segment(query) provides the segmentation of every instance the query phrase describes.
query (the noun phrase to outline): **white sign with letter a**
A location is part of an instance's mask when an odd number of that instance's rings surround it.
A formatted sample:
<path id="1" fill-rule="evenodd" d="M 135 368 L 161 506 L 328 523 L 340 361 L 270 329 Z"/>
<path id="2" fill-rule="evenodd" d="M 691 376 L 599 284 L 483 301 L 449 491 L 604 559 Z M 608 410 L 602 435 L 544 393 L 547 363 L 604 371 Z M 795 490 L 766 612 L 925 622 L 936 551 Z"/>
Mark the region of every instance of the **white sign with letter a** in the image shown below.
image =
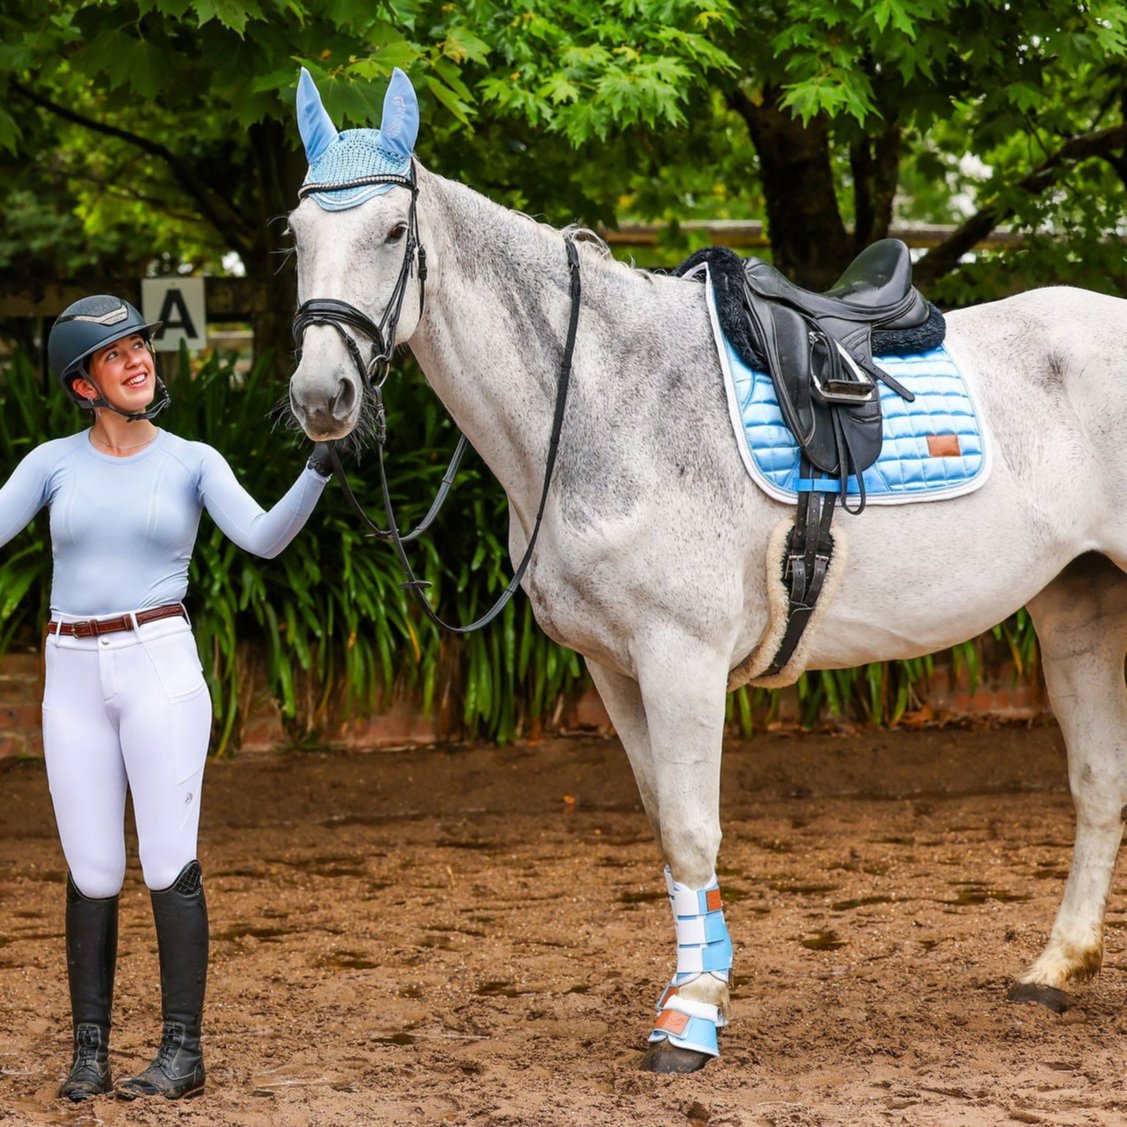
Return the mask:
<path id="1" fill-rule="evenodd" d="M 191 351 L 205 348 L 207 342 L 205 281 L 203 277 L 142 278 L 141 283 L 142 313 L 147 322 L 161 321 L 163 326 L 153 334 L 152 341 L 156 351 L 178 351 L 183 340 Z"/>

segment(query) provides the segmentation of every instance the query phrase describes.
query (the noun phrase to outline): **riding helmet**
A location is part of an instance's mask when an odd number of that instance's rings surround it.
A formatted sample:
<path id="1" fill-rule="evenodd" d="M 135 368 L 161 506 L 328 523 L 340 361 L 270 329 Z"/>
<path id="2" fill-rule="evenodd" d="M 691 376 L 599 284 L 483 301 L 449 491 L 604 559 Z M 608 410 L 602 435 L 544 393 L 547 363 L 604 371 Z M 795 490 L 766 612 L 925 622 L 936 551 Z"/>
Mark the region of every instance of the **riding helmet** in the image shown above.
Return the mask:
<path id="1" fill-rule="evenodd" d="M 77 401 L 86 405 L 74 392 L 71 385 L 74 379 L 85 375 L 85 361 L 95 352 L 119 339 L 139 333 L 148 341 L 153 332 L 160 328 L 161 322 L 147 323 L 141 313 L 130 303 L 111 295 L 93 295 L 81 299 L 68 306 L 55 322 L 49 334 L 48 351 L 51 368 L 65 390 Z"/>

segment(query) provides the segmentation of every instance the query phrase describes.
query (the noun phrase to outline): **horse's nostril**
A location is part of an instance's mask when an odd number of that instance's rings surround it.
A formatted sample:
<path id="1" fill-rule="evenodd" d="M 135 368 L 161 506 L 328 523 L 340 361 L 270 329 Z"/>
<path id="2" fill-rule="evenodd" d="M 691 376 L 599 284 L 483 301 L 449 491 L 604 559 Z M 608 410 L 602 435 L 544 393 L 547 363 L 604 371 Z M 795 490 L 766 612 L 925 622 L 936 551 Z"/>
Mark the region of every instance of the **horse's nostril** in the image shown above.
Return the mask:
<path id="1" fill-rule="evenodd" d="M 298 400 L 295 399 L 292 388 L 291 387 L 289 395 L 289 403 L 292 415 L 300 423 L 304 421 L 305 415 L 305 410 Z"/>
<path id="2" fill-rule="evenodd" d="M 351 381 L 341 379 L 338 392 L 330 404 L 330 409 L 333 417 L 339 421 L 344 421 L 351 417 L 355 402 L 355 389 Z"/>

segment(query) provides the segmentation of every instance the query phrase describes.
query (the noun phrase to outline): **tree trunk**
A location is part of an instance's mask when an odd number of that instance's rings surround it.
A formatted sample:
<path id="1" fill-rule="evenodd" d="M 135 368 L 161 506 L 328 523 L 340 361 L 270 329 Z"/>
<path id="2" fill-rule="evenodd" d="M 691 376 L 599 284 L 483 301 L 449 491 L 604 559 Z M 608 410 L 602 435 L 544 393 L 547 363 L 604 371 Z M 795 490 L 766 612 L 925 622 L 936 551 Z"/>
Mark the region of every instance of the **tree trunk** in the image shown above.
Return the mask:
<path id="1" fill-rule="evenodd" d="M 874 138 L 865 138 L 855 142 L 849 151 L 853 180 L 855 222 L 853 236 L 853 254 L 859 253 L 864 247 L 877 240 L 886 238 L 891 224 L 894 199 L 898 181 L 901 140 L 901 129 L 899 123 L 893 121 L 883 133 Z"/>
<path id="2" fill-rule="evenodd" d="M 271 294 L 268 311 L 256 314 L 254 329 L 254 358 L 256 362 L 269 353 L 274 378 L 284 386 L 293 370 L 292 318 L 296 308 L 296 271 L 290 258 L 285 218 L 298 202 L 297 193 L 306 170 L 305 154 L 288 147 L 285 127 L 278 121 L 267 121 L 250 127 L 249 136 L 253 165 L 253 182 L 258 188 L 252 204 L 257 208 L 257 231 L 253 260 L 245 263 L 249 275 L 260 278 L 269 289 Z"/>
<path id="3" fill-rule="evenodd" d="M 739 90 L 730 95 L 730 104 L 745 120 L 758 155 L 774 264 L 796 283 L 811 289 L 824 290 L 834 283 L 853 255 L 853 243 L 843 221 L 836 198 L 827 124 L 823 118 L 816 118 L 806 125 L 778 103 L 782 91 L 766 91 L 762 102 L 755 103 Z"/>

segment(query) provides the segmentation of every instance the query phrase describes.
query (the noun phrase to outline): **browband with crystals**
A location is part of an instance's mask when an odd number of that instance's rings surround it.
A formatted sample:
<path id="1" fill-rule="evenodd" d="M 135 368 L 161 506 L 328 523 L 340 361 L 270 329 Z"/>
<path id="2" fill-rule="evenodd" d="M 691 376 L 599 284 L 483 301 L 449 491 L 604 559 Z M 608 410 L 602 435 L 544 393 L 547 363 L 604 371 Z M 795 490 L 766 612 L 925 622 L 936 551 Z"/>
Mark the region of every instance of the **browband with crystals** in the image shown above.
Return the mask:
<path id="1" fill-rule="evenodd" d="M 413 176 L 393 174 L 383 174 L 361 177 L 340 181 L 321 183 L 310 182 L 305 184 L 299 189 L 298 195 L 301 199 L 312 194 L 380 184 L 398 185 L 414 189 L 415 183 Z"/>

